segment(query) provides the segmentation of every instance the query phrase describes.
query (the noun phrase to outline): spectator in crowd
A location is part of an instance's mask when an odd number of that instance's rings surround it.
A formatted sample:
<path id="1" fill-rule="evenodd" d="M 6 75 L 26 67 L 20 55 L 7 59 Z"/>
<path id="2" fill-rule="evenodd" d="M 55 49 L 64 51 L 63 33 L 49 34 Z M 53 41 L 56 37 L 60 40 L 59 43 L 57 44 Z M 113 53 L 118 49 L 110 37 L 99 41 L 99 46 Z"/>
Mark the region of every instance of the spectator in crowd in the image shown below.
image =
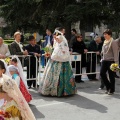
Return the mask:
<path id="1" fill-rule="evenodd" d="M 101 53 L 103 44 L 105 39 L 104 36 L 101 36 L 101 43 L 99 45 L 100 49 L 100 53 Z M 100 90 L 104 89 L 104 85 L 105 86 L 103 81 L 100 75 L 101 84 L 99 88 L 99 90 Z M 99 56 L 100 58 L 101 61 L 101 55 Z M 101 67 L 101 63 L 100 61 L 100 65 Z"/>
<path id="2" fill-rule="evenodd" d="M 0 37 L 0 58 L 5 58 L 5 57 L 10 55 L 10 52 L 8 48 L 8 45 L 4 44 L 3 39 L 4 38 Z"/>
<path id="3" fill-rule="evenodd" d="M 25 47 L 28 52 L 29 55 L 32 55 L 32 57 L 30 57 L 30 72 L 29 69 L 29 64 L 27 67 L 27 78 L 36 78 L 36 68 L 37 70 L 36 65 L 36 58 L 35 58 L 36 56 L 39 60 L 40 54 L 40 49 L 39 45 L 36 44 L 36 40 L 35 40 L 34 36 L 29 36 L 29 45 L 28 45 Z M 36 80 L 31 80 L 27 82 L 28 84 L 29 90 L 31 87 L 33 83 L 33 87 L 37 86 L 36 85 Z"/>
<path id="4" fill-rule="evenodd" d="M 101 66 L 100 74 L 102 79 L 103 80 L 106 87 L 106 91 L 105 93 L 109 95 L 112 95 L 115 91 L 115 79 L 114 72 L 111 70 L 110 69 L 111 64 L 115 62 L 116 64 L 118 61 L 118 46 L 116 42 L 116 41 L 113 40 L 112 35 L 112 31 L 110 29 L 106 29 L 108 30 L 105 30 L 103 34 L 104 34 L 105 41 L 104 42 L 102 49 L 102 56 L 103 54 L 102 58 L 101 63 L 102 61 Z M 109 77 L 109 81 L 106 74 L 106 72 L 107 72 L 108 72 Z"/>
<path id="5" fill-rule="evenodd" d="M 11 43 L 11 49 L 12 55 L 28 55 L 27 49 L 26 51 L 24 46 L 22 45 L 24 44 L 21 44 L 20 40 L 21 42 L 21 33 L 20 32 L 16 32 L 15 31 L 14 36 L 15 41 Z"/>
<path id="6" fill-rule="evenodd" d="M 65 29 L 64 26 L 61 32 L 63 33 L 64 36 L 65 34 Z"/>
<path id="7" fill-rule="evenodd" d="M 85 52 L 86 54 L 88 50 L 87 49 L 85 44 L 82 39 L 82 35 L 78 34 L 77 36 L 76 34 L 76 39 L 73 43 L 72 48 L 73 52 L 78 52 L 76 53 L 81 54 L 81 67 L 80 65 L 80 61 L 76 61 L 76 74 L 81 74 L 82 72 L 82 67 L 86 67 L 86 57 Z M 75 81 L 78 83 L 83 82 L 85 82 L 81 80 L 81 75 L 76 75 L 75 77 Z M 75 66 L 75 62 L 72 63 L 73 69 Z M 81 68 L 81 73 L 80 71 Z"/>
<path id="8" fill-rule="evenodd" d="M 48 44 L 49 45 L 53 46 L 53 39 L 52 30 L 48 29 L 46 29 L 46 34 L 45 39 L 44 46 L 45 48 Z"/>
<path id="9" fill-rule="evenodd" d="M 18 29 L 18 30 L 16 31 L 21 33 L 21 38 L 20 42 L 23 43 L 24 43 L 24 37 L 23 32 Z"/>
<path id="10" fill-rule="evenodd" d="M 47 45 L 52 46 L 53 46 L 53 39 L 52 30 L 50 29 L 46 29 L 46 36 L 44 37 L 45 41 L 45 42 L 42 43 L 41 46 L 43 48 L 47 46 Z M 45 61 L 46 63 L 45 58 L 43 55 L 41 58 L 41 63 L 43 68 L 45 65 Z M 44 51 L 42 49 L 42 54 L 44 54 Z"/>
<path id="11" fill-rule="evenodd" d="M 88 47 L 88 51 L 95 52 L 96 52 L 96 53 L 92 53 L 92 55 L 90 54 L 88 54 L 87 59 L 87 67 L 86 72 L 88 73 L 92 72 L 96 72 L 96 61 L 97 63 L 96 59 L 96 54 L 98 55 L 97 56 L 100 56 L 101 49 L 100 49 L 99 45 L 101 42 L 101 37 L 97 36 L 94 38 L 95 39 L 91 41 Z M 96 74 L 88 74 L 88 75 L 89 80 L 93 81 L 91 80 L 98 80 L 96 78 Z M 91 58 L 92 56 L 92 60 Z"/>
<path id="12" fill-rule="evenodd" d="M 71 32 L 72 35 L 69 43 L 69 47 L 71 50 L 73 43 L 74 42 L 76 41 L 76 37 L 77 33 L 76 29 L 72 29 Z"/>

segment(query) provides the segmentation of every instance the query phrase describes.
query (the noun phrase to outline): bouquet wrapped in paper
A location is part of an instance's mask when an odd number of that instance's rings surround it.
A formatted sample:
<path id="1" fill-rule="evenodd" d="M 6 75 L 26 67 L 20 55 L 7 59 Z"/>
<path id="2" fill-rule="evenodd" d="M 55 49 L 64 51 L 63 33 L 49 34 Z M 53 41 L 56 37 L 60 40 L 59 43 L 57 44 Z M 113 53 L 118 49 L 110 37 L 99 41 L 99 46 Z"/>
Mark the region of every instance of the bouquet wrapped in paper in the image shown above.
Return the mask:
<path id="1" fill-rule="evenodd" d="M 51 56 L 53 49 L 51 45 L 48 45 L 44 48 L 41 49 L 44 50 L 45 54 L 43 55 L 48 58 L 49 57 Z"/>
<path id="2" fill-rule="evenodd" d="M 119 65 L 117 63 L 113 63 L 112 65 L 111 63 L 110 69 L 115 72 L 120 71 Z"/>

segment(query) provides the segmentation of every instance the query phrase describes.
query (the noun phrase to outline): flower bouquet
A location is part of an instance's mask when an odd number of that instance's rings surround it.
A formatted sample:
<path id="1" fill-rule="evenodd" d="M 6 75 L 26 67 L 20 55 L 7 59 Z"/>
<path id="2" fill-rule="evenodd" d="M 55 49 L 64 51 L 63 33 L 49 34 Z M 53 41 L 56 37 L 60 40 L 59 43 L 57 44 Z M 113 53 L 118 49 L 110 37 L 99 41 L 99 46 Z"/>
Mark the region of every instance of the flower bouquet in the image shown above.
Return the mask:
<path id="1" fill-rule="evenodd" d="M 50 57 L 52 53 L 53 49 L 51 45 L 48 45 L 44 48 L 41 49 L 46 53 L 44 54 L 43 54 L 46 58 Z"/>
<path id="2" fill-rule="evenodd" d="M 6 59 L 5 57 L 5 63 L 6 61 L 7 65 L 9 65 L 11 60 L 8 56 Z"/>
<path id="3" fill-rule="evenodd" d="M 9 113 L 1 109 L 0 110 L 0 120 L 6 120 L 6 119 L 11 117 Z M 5 105 L 5 103 L 4 99 L 0 99 L 0 108 Z"/>
<path id="4" fill-rule="evenodd" d="M 114 63 L 112 65 L 111 63 L 110 69 L 115 72 L 118 71 L 120 71 L 120 69 L 118 65 L 119 64 Z"/>

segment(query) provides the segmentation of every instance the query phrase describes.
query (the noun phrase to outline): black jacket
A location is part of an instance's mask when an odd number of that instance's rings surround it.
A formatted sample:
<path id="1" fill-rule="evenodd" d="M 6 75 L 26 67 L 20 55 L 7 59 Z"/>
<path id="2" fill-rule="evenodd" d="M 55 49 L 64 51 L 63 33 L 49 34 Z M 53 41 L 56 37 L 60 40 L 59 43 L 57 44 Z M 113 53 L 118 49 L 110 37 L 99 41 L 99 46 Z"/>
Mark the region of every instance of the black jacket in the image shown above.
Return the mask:
<path id="1" fill-rule="evenodd" d="M 28 51 L 29 55 L 34 55 L 34 53 L 36 53 L 40 54 L 40 46 L 38 45 L 33 46 L 30 44 L 28 45 L 24 48 Z"/>
<path id="2" fill-rule="evenodd" d="M 72 45 L 73 52 L 76 52 L 80 54 L 84 54 L 84 49 L 88 49 L 87 48 L 84 42 L 83 41 L 79 42 L 76 40 L 77 41 L 73 42 L 73 47 Z"/>
<path id="3" fill-rule="evenodd" d="M 88 51 L 97 52 L 97 51 L 101 52 L 101 48 L 100 43 L 98 46 L 94 40 L 92 40 L 89 45 L 88 50 Z"/>
<path id="4" fill-rule="evenodd" d="M 18 44 L 14 41 L 15 42 L 12 42 L 10 46 L 12 56 L 13 55 L 23 55 L 23 51 L 22 53 L 21 50 Z M 25 50 L 25 47 L 23 46 L 23 50 Z M 24 45 L 22 43 L 20 44 Z"/>
<path id="5" fill-rule="evenodd" d="M 82 67 L 85 67 L 86 65 L 86 55 L 84 53 L 84 49 L 88 49 L 87 48 L 84 42 L 83 41 L 79 42 L 77 40 L 73 42 L 73 47 L 72 45 L 73 52 L 77 52 L 77 53 L 81 54 L 81 63 Z"/>

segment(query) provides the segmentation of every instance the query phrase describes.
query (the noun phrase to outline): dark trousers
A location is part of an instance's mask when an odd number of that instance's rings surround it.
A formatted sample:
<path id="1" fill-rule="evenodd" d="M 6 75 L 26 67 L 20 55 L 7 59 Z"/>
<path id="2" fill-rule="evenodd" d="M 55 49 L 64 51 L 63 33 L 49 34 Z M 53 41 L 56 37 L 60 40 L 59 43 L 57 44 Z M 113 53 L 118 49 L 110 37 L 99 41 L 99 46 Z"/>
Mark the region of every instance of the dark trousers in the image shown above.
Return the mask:
<path id="1" fill-rule="evenodd" d="M 114 61 L 102 61 L 100 73 L 102 79 L 106 87 L 107 91 L 114 92 L 115 90 L 115 81 L 114 72 L 110 70 L 110 66 L 113 62 L 114 64 Z M 106 72 L 108 72 L 109 78 L 109 80 L 108 80 Z"/>
<path id="2" fill-rule="evenodd" d="M 100 88 L 102 88 L 103 89 L 105 85 L 104 82 L 102 78 L 100 78 L 101 82 Z"/>
<path id="3" fill-rule="evenodd" d="M 87 71 L 87 73 L 96 72 L 96 58 L 93 58 L 92 61 L 90 59 L 87 63 L 86 73 Z M 89 74 L 87 75 L 89 79 L 95 79 L 96 78 L 96 74 Z"/>
<path id="4" fill-rule="evenodd" d="M 31 62 L 30 65 L 30 72 L 29 70 L 29 66 L 27 66 L 27 78 L 29 79 L 30 78 L 36 78 L 36 63 L 35 62 Z M 27 83 L 30 88 L 32 85 L 32 83 L 34 88 L 36 85 L 36 80 L 28 80 L 27 82 Z"/>
<path id="5" fill-rule="evenodd" d="M 103 80 L 100 75 L 100 79 L 101 83 L 100 88 L 102 88 L 103 89 L 105 85 Z M 100 61 L 100 65 L 101 67 L 101 63 Z"/>
<path id="6" fill-rule="evenodd" d="M 76 74 L 81 74 L 82 72 L 82 67 L 80 67 L 80 61 L 76 61 Z M 76 75 L 75 78 L 76 83 L 77 82 L 81 81 L 81 75 Z M 72 62 L 72 67 L 75 68 L 75 62 Z M 81 68 L 81 73 L 80 71 Z"/>

